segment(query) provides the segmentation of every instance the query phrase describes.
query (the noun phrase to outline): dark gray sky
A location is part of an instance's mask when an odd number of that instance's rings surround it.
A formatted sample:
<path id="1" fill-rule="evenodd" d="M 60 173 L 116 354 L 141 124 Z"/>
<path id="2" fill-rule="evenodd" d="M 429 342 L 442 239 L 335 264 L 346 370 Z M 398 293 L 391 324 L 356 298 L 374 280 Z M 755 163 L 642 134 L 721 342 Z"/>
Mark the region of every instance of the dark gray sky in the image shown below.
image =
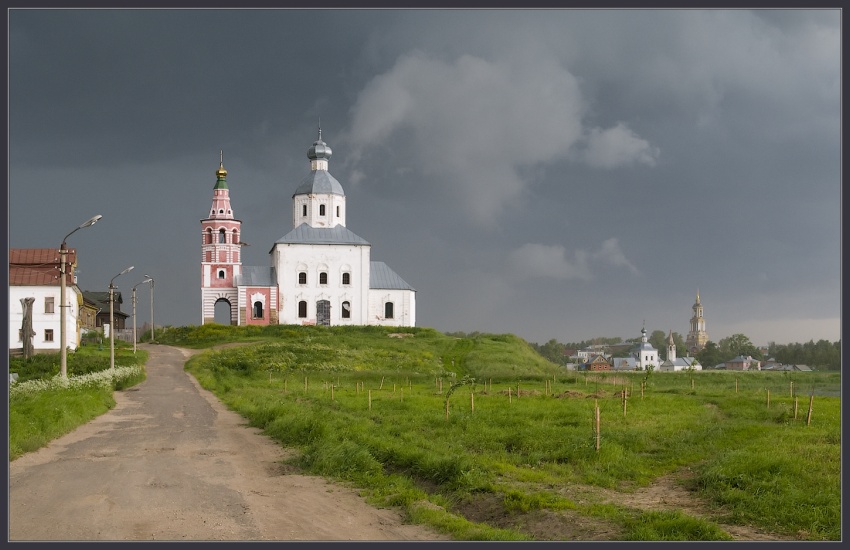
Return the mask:
<path id="1" fill-rule="evenodd" d="M 107 290 L 110 279 L 131 264 L 135 270 L 115 280 L 130 312 L 130 289 L 148 274 L 154 276 L 156 324 L 200 324 L 200 222 L 210 207 L 221 148 L 235 215 L 243 221 L 246 265 L 268 265 L 271 245 L 291 229 L 291 195 L 310 167 L 306 154 L 321 121 L 323 139 L 334 149 L 329 169 L 347 191 L 347 227 L 373 244 L 372 259 L 386 262 L 417 290 L 417 324 L 445 331 L 511 332 L 534 342 L 583 340 L 599 336 L 639 337 L 640 328 L 687 333 L 696 291 L 700 292 L 711 341 L 744 332 L 756 345 L 840 338 L 840 10 L 706 10 L 14 9 L 9 12 L 9 247 L 58 247 L 63 236 L 96 213 L 104 219 L 68 239 L 79 255 L 78 282 L 83 290 Z M 148 285 L 138 289 L 138 324 L 150 319 Z"/>

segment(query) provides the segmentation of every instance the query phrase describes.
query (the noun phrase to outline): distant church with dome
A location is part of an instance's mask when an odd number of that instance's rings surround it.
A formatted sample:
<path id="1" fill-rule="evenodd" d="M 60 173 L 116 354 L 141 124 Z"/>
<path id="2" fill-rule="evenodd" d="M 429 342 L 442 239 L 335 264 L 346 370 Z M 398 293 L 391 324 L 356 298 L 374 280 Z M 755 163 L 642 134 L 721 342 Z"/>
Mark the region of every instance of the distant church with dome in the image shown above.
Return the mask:
<path id="1" fill-rule="evenodd" d="M 702 370 L 702 366 L 694 356 L 703 349 L 708 341 L 708 336 L 699 292 L 697 289 L 696 301 L 692 307 L 694 314 L 690 321 L 690 329 L 686 338 L 686 354 L 683 358 L 678 356 L 672 330 L 669 333 L 667 341 L 666 359 L 661 361 L 658 350 L 649 342 L 645 325 L 641 331 L 641 341 L 632 348 L 629 355 L 612 359 L 612 369 L 617 370 L 636 370 L 681 371 Z"/>
<path id="2" fill-rule="evenodd" d="M 235 218 L 222 159 L 218 167 L 209 216 L 201 221 L 201 299 L 203 324 L 216 322 L 217 310 L 229 309 L 229 322 L 233 325 L 263 325 L 286 324 L 313 325 L 354 325 L 415 326 L 416 290 L 385 263 L 371 260 L 371 244 L 346 227 L 346 197 L 342 186 L 327 170 L 332 149 L 323 141 L 319 127 L 318 138 L 307 151 L 311 171 L 295 189 L 292 199 L 292 229 L 272 244 L 269 254 L 269 264 L 265 266 L 246 266 L 241 264 L 241 220 Z"/>

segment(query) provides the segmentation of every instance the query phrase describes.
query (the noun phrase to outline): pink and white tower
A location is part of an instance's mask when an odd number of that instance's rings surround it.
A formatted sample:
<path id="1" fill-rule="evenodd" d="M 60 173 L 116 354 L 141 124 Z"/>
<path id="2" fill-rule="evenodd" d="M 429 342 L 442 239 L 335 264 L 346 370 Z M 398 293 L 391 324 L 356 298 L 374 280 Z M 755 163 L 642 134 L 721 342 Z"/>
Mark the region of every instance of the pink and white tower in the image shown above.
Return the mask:
<path id="1" fill-rule="evenodd" d="M 221 163 L 216 173 L 217 177 L 209 217 L 201 220 L 202 236 L 202 324 L 215 322 L 216 305 L 221 302 L 226 302 L 230 312 L 230 324 L 238 325 L 238 297 L 236 281 L 241 272 L 241 243 L 240 239 L 241 221 L 234 218 L 226 180 L 227 172 L 223 166 L 223 153 L 221 153 Z"/>

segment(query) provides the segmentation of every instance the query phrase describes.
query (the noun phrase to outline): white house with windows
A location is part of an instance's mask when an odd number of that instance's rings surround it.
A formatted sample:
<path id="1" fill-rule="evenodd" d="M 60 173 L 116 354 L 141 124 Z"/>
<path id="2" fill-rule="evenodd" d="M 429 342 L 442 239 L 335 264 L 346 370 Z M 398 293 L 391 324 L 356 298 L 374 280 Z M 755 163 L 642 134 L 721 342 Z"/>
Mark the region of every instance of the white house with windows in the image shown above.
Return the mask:
<path id="1" fill-rule="evenodd" d="M 60 260 L 58 247 L 44 249 L 9 249 L 9 350 L 21 350 L 23 346 L 22 324 L 24 317 L 24 299 L 31 298 L 32 343 L 34 352 L 58 352 L 60 348 L 61 332 L 60 294 Z M 82 294 L 77 287 L 74 272 L 76 265 L 76 249 L 68 249 L 66 261 L 66 346 L 74 351 L 80 342 L 79 311 L 83 301 Z"/>
<path id="2" fill-rule="evenodd" d="M 242 266 L 241 261 L 241 221 L 234 218 L 223 163 L 219 166 L 210 216 L 202 221 L 202 318 L 204 323 L 216 322 L 217 309 L 225 306 L 229 311 L 230 324 L 298 324 L 415 326 L 415 290 L 383 262 L 371 261 L 371 244 L 346 227 L 346 197 L 341 185 L 327 170 L 332 151 L 322 139 L 319 129 L 319 137 L 307 151 L 312 170 L 299 184 L 292 197 L 292 229 L 272 245 L 269 266 Z"/>

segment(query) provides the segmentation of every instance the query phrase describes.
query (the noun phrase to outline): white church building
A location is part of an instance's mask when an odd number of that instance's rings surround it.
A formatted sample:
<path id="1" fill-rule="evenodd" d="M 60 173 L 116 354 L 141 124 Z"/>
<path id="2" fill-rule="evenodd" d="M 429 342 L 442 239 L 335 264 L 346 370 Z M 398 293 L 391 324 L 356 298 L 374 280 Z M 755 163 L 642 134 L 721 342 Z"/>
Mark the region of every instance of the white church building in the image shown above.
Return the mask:
<path id="1" fill-rule="evenodd" d="M 318 138 L 308 150 L 311 171 L 296 188 L 292 198 L 292 229 L 272 245 L 268 266 L 243 266 L 241 262 L 241 220 L 234 218 L 223 161 L 217 170 L 212 203 L 208 217 L 201 220 L 202 238 L 201 276 L 202 324 L 215 322 L 217 307 L 228 306 L 232 325 L 271 324 L 415 326 L 416 291 L 384 262 L 371 260 L 371 244 L 347 228 L 346 196 L 341 185 L 327 170 L 332 150 L 322 139 L 320 128 Z"/>

